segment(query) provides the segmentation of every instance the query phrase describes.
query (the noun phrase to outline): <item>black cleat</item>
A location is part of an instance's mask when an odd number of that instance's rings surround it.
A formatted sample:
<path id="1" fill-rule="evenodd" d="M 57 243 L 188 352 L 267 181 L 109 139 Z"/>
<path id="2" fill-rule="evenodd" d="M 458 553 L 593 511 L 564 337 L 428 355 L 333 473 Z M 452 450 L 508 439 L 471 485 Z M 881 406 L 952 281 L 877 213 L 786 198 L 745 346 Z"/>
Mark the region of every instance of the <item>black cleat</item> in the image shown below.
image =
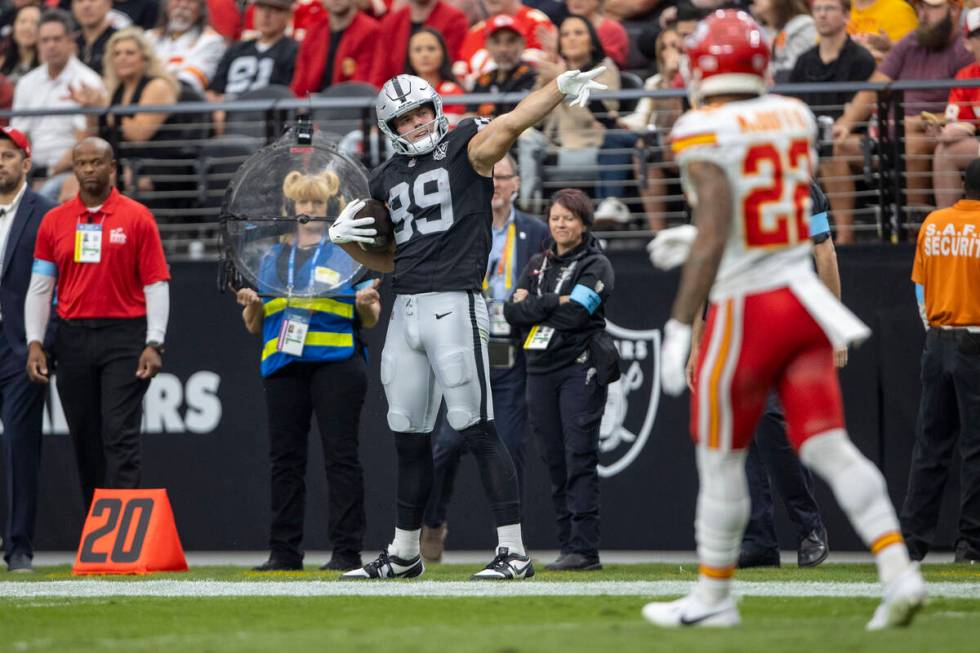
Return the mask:
<path id="1" fill-rule="evenodd" d="M 398 578 L 412 578 L 420 576 L 424 572 L 425 568 L 420 555 L 410 560 L 405 560 L 382 551 L 377 559 L 360 568 L 349 571 L 341 576 L 341 580 L 385 579 Z"/>

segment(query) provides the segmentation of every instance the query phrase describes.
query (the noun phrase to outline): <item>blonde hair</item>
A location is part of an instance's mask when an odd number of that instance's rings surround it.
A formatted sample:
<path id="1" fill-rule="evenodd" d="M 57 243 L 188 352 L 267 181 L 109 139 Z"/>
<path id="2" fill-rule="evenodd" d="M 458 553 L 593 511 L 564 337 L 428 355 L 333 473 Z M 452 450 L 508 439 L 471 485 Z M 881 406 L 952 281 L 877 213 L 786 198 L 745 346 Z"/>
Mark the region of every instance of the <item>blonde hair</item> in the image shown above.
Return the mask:
<path id="1" fill-rule="evenodd" d="M 286 200 L 292 202 L 325 202 L 327 215 L 331 214 L 332 207 L 339 214 L 346 204 L 344 197 L 338 194 L 340 182 L 337 174 L 327 169 L 315 174 L 305 173 L 295 170 L 288 173 L 284 179 L 282 186 L 282 191 Z M 280 243 L 293 243 L 295 238 L 294 233 L 280 235 Z M 282 215 L 289 216 L 289 210 L 284 206 Z"/>
<path id="2" fill-rule="evenodd" d="M 334 172 L 326 170 L 316 174 L 309 174 L 294 170 L 287 174 L 283 182 L 282 191 L 284 196 L 289 200 L 296 202 L 305 201 L 305 202 L 316 201 L 324 202 L 337 195 L 340 185 L 340 180 Z M 347 204 L 342 196 L 336 198 L 340 205 L 341 209 Z"/>
<path id="3" fill-rule="evenodd" d="M 154 47 L 140 28 L 130 27 L 114 32 L 105 46 L 104 82 L 109 96 L 113 95 L 121 83 L 112 64 L 112 53 L 115 46 L 120 42 L 130 40 L 136 43 L 145 63 L 145 76 L 152 78 L 161 78 L 170 85 L 175 92 L 179 93 L 179 87 L 177 82 L 164 68 L 156 54 Z"/>

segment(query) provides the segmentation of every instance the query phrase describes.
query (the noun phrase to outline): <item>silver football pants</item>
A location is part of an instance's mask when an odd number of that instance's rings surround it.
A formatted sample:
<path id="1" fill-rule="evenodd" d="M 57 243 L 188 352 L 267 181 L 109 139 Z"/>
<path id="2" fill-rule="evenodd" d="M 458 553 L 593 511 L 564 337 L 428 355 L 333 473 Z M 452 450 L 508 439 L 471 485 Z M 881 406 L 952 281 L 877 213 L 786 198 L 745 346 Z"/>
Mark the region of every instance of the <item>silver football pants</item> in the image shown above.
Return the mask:
<path id="1" fill-rule="evenodd" d="M 388 423 L 392 431 L 407 433 L 428 433 L 433 430 L 440 401 L 445 398 L 448 424 L 457 430 L 462 430 L 479 422 L 493 419 L 492 401 L 489 389 L 489 370 L 487 345 L 489 321 L 486 305 L 481 293 L 461 291 L 396 295 L 381 361 L 381 377 L 388 403 Z"/>

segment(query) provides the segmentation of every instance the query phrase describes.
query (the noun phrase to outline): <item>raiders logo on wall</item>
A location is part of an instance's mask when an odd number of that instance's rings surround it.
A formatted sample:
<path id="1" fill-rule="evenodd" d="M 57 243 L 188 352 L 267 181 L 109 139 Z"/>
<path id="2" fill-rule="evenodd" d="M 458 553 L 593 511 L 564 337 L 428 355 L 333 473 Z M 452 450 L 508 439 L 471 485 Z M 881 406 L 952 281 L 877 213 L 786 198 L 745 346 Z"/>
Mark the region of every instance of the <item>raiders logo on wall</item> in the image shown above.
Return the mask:
<path id="1" fill-rule="evenodd" d="M 661 330 L 637 330 L 627 329 L 614 324 L 607 319 L 606 330 L 614 339 L 622 361 L 623 373 L 619 380 L 609 385 L 607 401 L 600 429 L 600 464 L 598 470 L 600 477 L 614 476 L 628 467 L 641 453 L 653 429 L 660 395 L 660 352 Z"/>

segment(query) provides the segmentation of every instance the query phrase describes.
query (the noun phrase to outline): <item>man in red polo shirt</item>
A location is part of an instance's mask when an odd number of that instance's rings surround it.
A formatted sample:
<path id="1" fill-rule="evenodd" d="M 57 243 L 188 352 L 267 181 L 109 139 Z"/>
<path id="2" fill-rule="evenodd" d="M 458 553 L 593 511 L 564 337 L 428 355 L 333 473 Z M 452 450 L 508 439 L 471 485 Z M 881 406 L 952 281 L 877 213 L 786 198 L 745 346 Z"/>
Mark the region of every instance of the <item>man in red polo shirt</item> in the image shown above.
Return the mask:
<path id="1" fill-rule="evenodd" d="M 151 379 L 160 369 L 169 310 L 169 273 L 154 217 L 146 207 L 118 193 L 110 181 L 116 165 L 110 144 L 92 136 L 81 141 L 73 149 L 73 170 L 80 186 L 77 197 L 47 212 L 38 230 L 30 287 L 25 304 L 25 328 L 28 347 L 27 375 L 35 382 L 47 384 L 49 377 L 48 359 L 42 344 L 51 309 L 52 292 L 57 282 L 57 314 L 60 319 L 54 347 L 57 358 L 58 388 L 75 451 L 86 510 L 96 488 L 135 488 L 140 482 L 140 428 L 143 397 Z"/>

